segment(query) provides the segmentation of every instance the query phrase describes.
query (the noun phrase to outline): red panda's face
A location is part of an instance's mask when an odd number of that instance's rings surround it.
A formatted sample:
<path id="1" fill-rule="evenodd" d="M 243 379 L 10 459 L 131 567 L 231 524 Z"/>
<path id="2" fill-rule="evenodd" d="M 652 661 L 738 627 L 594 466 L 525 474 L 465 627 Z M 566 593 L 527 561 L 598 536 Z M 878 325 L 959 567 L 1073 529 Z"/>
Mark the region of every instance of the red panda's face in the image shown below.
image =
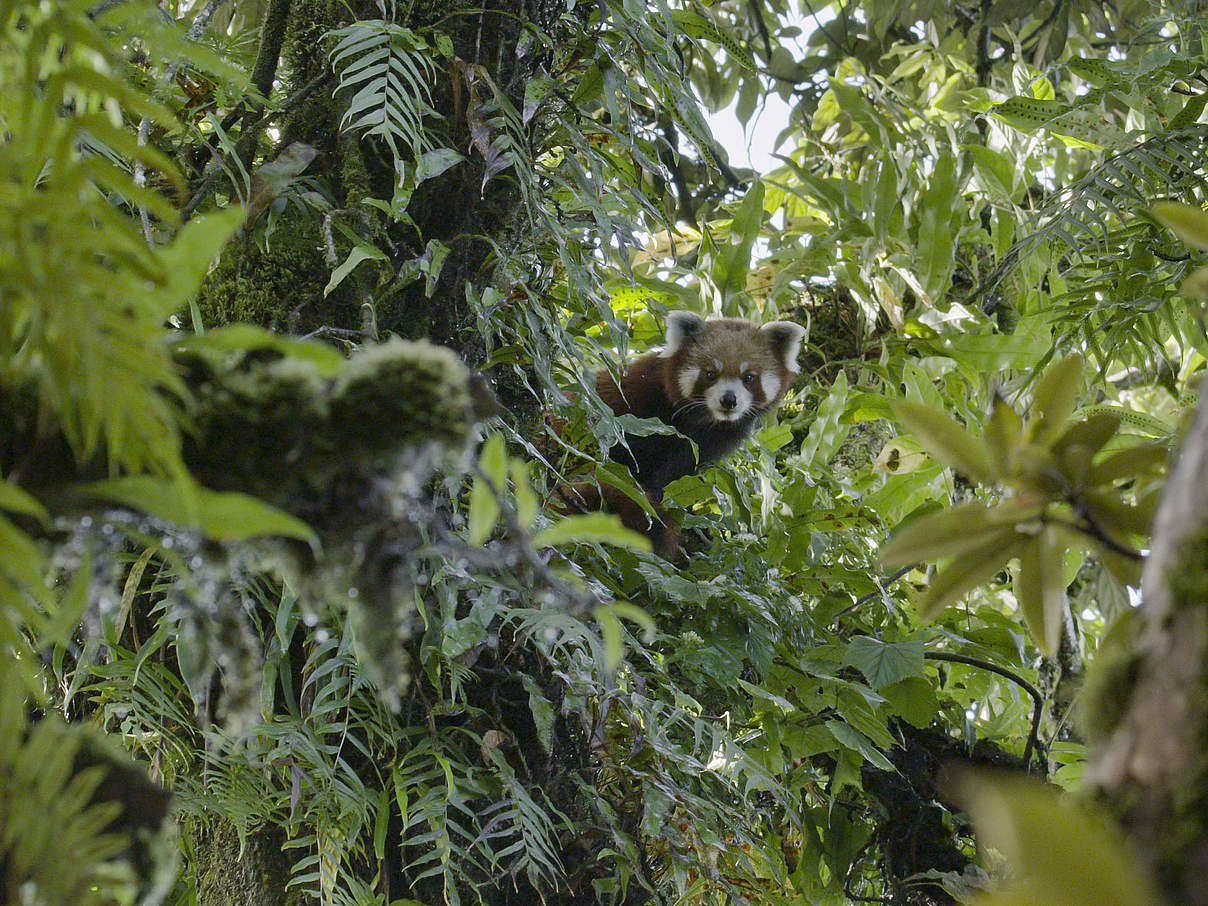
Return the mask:
<path id="1" fill-rule="evenodd" d="M 762 412 L 778 403 L 797 369 L 796 358 L 804 331 L 792 322 L 775 322 L 761 326 L 745 321 L 730 319 L 706 321 L 687 312 L 672 312 L 668 318 L 667 341 L 661 355 L 670 360 L 669 388 L 686 402 L 703 405 L 714 422 L 737 422 L 754 412 Z"/>

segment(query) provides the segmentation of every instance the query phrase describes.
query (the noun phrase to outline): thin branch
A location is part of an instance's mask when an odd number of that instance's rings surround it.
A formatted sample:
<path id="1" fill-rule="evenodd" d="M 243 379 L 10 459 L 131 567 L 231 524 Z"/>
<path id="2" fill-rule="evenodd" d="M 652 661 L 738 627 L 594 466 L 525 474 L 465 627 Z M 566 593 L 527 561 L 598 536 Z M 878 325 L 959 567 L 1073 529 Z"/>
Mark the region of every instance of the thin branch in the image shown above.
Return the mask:
<path id="1" fill-rule="evenodd" d="M 929 652 L 924 652 L 924 659 L 958 663 L 992 672 L 1010 680 L 1020 686 L 1032 697 L 1034 704 L 1032 722 L 1023 757 L 1025 764 L 1030 764 L 1032 753 L 1039 748 L 1038 732 L 1043 709 L 1043 696 L 1035 686 L 1018 674 L 1004 667 L 986 660 L 966 655 L 944 652 Z"/>

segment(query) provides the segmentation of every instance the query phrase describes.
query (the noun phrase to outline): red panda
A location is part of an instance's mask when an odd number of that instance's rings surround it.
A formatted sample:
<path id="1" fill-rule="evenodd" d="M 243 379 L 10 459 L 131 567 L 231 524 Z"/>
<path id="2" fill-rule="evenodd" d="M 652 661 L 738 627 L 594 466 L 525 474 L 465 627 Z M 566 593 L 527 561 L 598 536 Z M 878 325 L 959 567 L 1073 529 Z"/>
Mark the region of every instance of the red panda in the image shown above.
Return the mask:
<path id="1" fill-rule="evenodd" d="M 627 466 L 652 501 L 663 525 L 654 525 L 645 510 L 610 486 L 575 485 L 573 496 L 586 508 L 598 507 L 601 502 L 620 516 L 625 525 L 649 536 L 657 553 L 669 558 L 678 548 L 678 531 L 659 505 L 666 485 L 728 455 L 753 432 L 761 417 L 779 403 L 799 369 L 796 362 L 805 330 L 794 322 L 778 321 L 760 325 L 738 319 L 706 320 L 691 312 L 675 311 L 668 313 L 664 347 L 630 361 L 618 383 L 606 369 L 596 372 L 597 393 L 617 413 L 657 419 L 677 430 L 678 434 L 626 435 L 626 443 L 613 446 L 609 458 Z"/>

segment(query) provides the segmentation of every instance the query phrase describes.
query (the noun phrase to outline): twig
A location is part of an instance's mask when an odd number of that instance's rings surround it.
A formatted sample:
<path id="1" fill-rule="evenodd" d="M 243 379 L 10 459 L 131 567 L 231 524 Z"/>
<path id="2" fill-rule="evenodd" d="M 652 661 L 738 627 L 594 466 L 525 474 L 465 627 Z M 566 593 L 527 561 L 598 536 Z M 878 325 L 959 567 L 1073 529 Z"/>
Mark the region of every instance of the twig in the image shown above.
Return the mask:
<path id="1" fill-rule="evenodd" d="M 841 618 L 877 597 L 884 597 L 887 593 L 886 586 L 890 585 L 918 566 L 920 564 L 911 564 L 900 569 L 883 578 L 874 577 L 873 581 L 877 586 L 877 590 L 866 594 L 857 599 L 855 603 L 843 609 L 832 618 L 830 625 L 835 625 Z"/>
<path id="2" fill-rule="evenodd" d="M 989 661 L 966 655 L 943 652 L 924 652 L 924 659 L 958 663 L 979 668 L 1002 676 L 1014 682 L 1022 688 L 1032 697 L 1034 704 L 1032 722 L 1023 757 L 1025 765 L 1030 764 L 1032 753 L 1039 747 L 1038 732 L 1043 709 L 1043 697 L 1036 687 L 1018 674 L 1006 668 Z"/>

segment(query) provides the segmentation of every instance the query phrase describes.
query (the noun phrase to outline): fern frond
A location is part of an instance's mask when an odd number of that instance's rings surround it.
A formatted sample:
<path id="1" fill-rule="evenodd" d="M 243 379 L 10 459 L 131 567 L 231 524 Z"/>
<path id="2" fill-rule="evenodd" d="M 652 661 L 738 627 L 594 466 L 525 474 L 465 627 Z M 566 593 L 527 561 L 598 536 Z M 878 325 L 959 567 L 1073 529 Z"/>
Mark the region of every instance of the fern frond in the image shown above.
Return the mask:
<path id="1" fill-rule="evenodd" d="M 425 118 L 438 116 L 432 105 L 431 87 L 437 75 L 431 51 L 424 39 L 409 29 L 383 20 L 363 20 L 329 33 L 337 42 L 330 53 L 331 64 L 338 77 L 337 91 L 349 91 L 348 105 L 341 120 L 341 127 L 381 137 L 397 160 L 417 160 L 434 146 L 426 133 Z"/>

